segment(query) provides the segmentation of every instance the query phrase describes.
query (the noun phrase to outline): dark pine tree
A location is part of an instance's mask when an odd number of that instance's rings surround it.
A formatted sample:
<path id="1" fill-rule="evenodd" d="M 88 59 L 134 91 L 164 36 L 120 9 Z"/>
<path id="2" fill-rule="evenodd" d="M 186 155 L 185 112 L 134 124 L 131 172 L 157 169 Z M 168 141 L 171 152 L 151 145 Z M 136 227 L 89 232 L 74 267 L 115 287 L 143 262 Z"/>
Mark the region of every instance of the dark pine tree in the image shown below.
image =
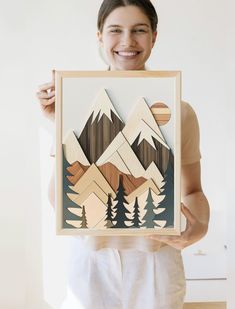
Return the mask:
<path id="1" fill-rule="evenodd" d="M 155 206 L 153 198 L 152 199 L 151 189 L 149 188 L 148 196 L 146 202 L 146 204 L 144 208 L 146 210 L 146 214 L 144 215 L 143 220 L 145 221 L 142 225 L 142 227 L 151 228 L 155 228 L 153 227 L 160 226 L 156 224 L 154 220 L 155 220 L 155 215 L 156 215 L 154 211 L 155 210 L 157 209 L 157 206 Z"/>
<path id="2" fill-rule="evenodd" d="M 126 226 L 125 221 L 132 221 L 126 215 L 127 213 L 131 213 L 130 212 L 126 207 L 125 204 L 129 205 L 128 204 L 125 198 L 126 194 L 124 189 L 122 180 L 122 176 L 120 176 L 119 181 L 119 186 L 117 191 L 116 196 L 114 200 L 115 201 L 117 202 L 113 208 L 114 212 L 114 215 L 113 222 L 117 222 L 113 225 L 113 228 L 128 228 L 128 226 Z"/>
<path id="3" fill-rule="evenodd" d="M 107 208 L 106 212 L 106 216 L 105 220 L 106 222 L 105 227 L 110 228 L 113 226 L 113 222 L 112 224 L 113 218 L 112 203 L 111 194 L 108 194 Z"/>
<path id="4" fill-rule="evenodd" d="M 84 228 L 88 228 L 87 224 L 87 220 L 86 215 L 85 206 L 82 207 L 82 211 L 81 226 L 79 227 Z"/>
<path id="5" fill-rule="evenodd" d="M 164 183 L 163 189 L 160 195 L 164 195 L 165 197 L 159 205 L 160 208 L 165 208 L 165 209 L 162 213 L 158 214 L 155 216 L 155 220 L 165 220 L 166 222 L 165 228 L 166 227 L 173 227 L 174 225 L 174 157 L 171 151 L 170 152 L 169 160 L 168 164 L 167 169 L 164 176 L 164 180 L 165 184 Z"/>
<path id="6" fill-rule="evenodd" d="M 74 228 L 74 227 L 66 222 L 66 220 L 72 220 L 81 221 L 81 217 L 74 214 L 69 211 L 68 208 L 81 209 L 81 206 L 78 205 L 71 200 L 70 199 L 67 194 L 70 193 L 76 193 L 69 188 L 69 187 L 71 184 L 68 179 L 67 177 L 68 173 L 67 169 L 70 165 L 66 159 L 63 150 L 63 228 Z"/>
<path id="7" fill-rule="evenodd" d="M 139 228 L 141 227 L 140 214 L 138 200 L 137 196 L 135 200 L 133 215 L 133 218 L 131 222 L 132 222 L 132 226 L 131 227 L 135 228 Z"/>

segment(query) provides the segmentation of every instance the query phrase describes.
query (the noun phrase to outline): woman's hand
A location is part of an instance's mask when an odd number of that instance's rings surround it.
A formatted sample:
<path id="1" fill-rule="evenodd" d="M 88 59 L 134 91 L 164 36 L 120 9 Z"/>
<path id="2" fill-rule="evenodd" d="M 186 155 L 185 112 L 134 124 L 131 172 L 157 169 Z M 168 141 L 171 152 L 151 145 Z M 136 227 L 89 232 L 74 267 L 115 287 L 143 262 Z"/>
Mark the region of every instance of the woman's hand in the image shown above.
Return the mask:
<path id="1" fill-rule="evenodd" d="M 54 121 L 55 117 L 55 89 L 54 70 L 53 73 L 53 78 L 51 82 L 44 84 L 40 86 L 39 87 L 37 92 L 36 95 L 39 100 L 42 111 L 44 115 L 44 116 L 53 121 Z"/>
<path id="2" fill-rule="evenodd" d="M 182 212 L 186 218 L 187 222 L 185 231 L 182 232 L 180 236 L 169 236 L 153 235 L 149 236 L 150 238 L 164 243 L 179 250 L 181 250 L 190 245 L 196 242 L 202 238 L 206 233 L 208 228 L 208 224 L 200 222 L 191 212 L 187 207 L 182 204 L 181 209 Z"/>

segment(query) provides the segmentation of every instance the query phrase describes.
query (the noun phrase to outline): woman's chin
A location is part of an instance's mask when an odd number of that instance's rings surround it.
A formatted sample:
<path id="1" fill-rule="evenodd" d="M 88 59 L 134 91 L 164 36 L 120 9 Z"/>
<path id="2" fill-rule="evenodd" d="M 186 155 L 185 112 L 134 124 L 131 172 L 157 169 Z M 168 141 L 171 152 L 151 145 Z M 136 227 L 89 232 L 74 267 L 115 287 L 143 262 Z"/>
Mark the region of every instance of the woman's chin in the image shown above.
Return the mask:
<path id="1" fill-rule="evenodd" d="M 118 70 L 122 71 L 135 70 L 143 70 L 145 69 L 144 66 L 142 66 L 137 64 L 125 63 L 127 64 L 120 63 L 122 64 L 118 63 L 116 63 L 111 66 L 111 70 Z"/>

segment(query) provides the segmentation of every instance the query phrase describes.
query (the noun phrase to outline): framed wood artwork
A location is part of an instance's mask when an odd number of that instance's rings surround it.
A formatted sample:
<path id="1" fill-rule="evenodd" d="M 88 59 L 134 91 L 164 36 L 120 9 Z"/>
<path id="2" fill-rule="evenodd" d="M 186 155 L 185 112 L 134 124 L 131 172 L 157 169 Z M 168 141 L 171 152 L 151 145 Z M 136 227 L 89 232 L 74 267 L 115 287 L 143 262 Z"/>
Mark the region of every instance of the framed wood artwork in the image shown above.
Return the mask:
<path id="1" fill-rule="evenodd" d="M 56 204 L 57 234 L 64 235 L 81 235 L 88 234 L 97 236 L 104 235 L 144 235 L 156 233 L 163 235 L 178 235 L 180 231 L 180 176 L 181 162 L 180 151 L 181 145 L 180 134 L 181 75 L 179 71 L 88 71 L 56 71 Z"/>

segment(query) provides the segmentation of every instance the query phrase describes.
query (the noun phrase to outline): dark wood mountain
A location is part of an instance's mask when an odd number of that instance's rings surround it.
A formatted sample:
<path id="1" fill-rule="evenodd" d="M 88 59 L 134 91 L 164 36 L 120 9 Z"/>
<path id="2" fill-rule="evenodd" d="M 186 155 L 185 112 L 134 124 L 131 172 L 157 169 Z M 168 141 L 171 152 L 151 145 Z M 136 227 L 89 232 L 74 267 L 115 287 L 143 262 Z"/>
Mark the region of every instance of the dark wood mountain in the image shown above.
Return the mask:
<path id="1" fill-rule="evenodd" d="M 96 162 L 115 137 L 124 127 L 124 123 L 110 110 L 111 114 L 112 122 L 104 113 L 99 119 L 99 113 L 92 123 L 93 114 L 90 116 L 78 140 L 86 156 L 91 164 Z"/>
<path id="2" fill-rule="evenodd" d="M 139 160 L 146 170 L 153 161 L 157 166 L 163 176 L 167 168 L 169 157 L 169 151 L 164 145 L 154 138 L 152 136 L 156 149 L 155 149 L 144 139 L 138 144 L 140 135 L 140 133 L 131 146 L 132 148 Z"/>

